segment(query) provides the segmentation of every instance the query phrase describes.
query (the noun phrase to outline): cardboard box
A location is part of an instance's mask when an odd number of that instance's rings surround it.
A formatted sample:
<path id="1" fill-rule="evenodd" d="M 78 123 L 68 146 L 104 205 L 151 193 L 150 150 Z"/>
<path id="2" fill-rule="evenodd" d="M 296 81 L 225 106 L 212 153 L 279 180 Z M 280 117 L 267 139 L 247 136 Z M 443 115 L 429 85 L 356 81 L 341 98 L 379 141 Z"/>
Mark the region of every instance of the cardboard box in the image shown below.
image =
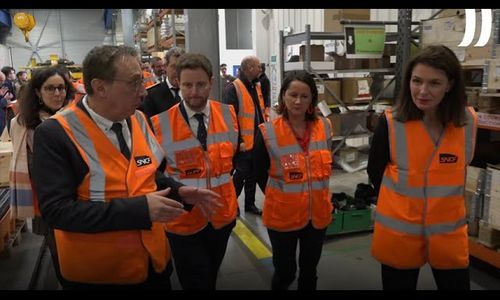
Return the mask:
<path id="1" fill-rule="evenodd" d="M 342 134 L 341 125 L 341 115 L 343 114 L 333 113 L 328 116 L 333 126 L 333 135 L 335 136 L 339 136 Z"/>
<path id="2" fill-rule="evenodd" d="M 316 84 L 318 91 L 318 102 L 325 100 L 327 104 L 332 105 L 334 105 L 339 104 L 332 95 L 328 92 L 324 85 L 317 81 Z M 339 80 L 325 80 L 324 82 L 327 87 L 337 95 L 337 97 L 341 97 L 342 96 L 341 91 L 341 81 Z"/>
<path id="3" fill-rule="evenodd" d="M 356 161 L 359 155 L 359 151 L 356 148 L 352 147 L 344 147 L 339 150 L 339 155 L 341 160 L 347 163 L 353 162 Z"/>
<path id="4" fill-rule="evenodd" d="M 335 70 L 345 70 L 362 69 L 363 67 L 363 63 L 364 59 L 347 59 L 345 55 L 339 56 L 341 55 L 333 54 L 333 59 L 335 63 Z"/>
<path id="5" fill-rule="evenodd" d="M 346 103 L 351 103 L 349 104 L 366 102 L 372 99 L 372 95 L 370 93 L 370 87 L 372 83 L 372 78 L 342 78 L 342 100 Z"/>
<path id="6" fill-rule="evenodd" d="M 500 114 L 500 98 L 496 97 L 479 96 L 477 100 L 477 105 L 479 113 L 480 112 L 492 114 Z"/>
<path id="7" fill-rule="evenodd" d="M 7 133 L 7 129 L 6 127 L 3 134 L 0 138 L 0 187 L 9 187 L 9 177 L 10 163 L 12 158 L 13 152 L 13 146 Z"/>
<path id="8" fill-rule="evenodd" d="M 322 45 L 310 45 L 311 55 L 311 61 L 324 61 L 325 52 L 324 50 L 324 46 Z M 299 61 L 305 61 L 305 50 L 306 46 L 305 45 L 301 45 L 299 49 L 300 53 L 299 54 Z"/>
<path id="9" fill-rule="evenodd" d="M 465 13 L 465 9 L 444 9 L 444 10 L 434 17 L 434 19 L 441 18 L 453 17 L 466 14 Z"/>
<path id="10" fill-rule="evenodd" d="M 434 44 L 442 44 L 454 51 L 461 62 L 478 59 L 491 58 L 492 52 L 493 35 L 491 35 L 487 44 L 483 47 L 472 47 L 478 40 L 481 32 L 482 20 L 481 13 L 476 11 L 476 26 L 475 35 L 472 44 L 468 47 L 458 47 L 464 37 L 465 29 L 465 15 L 461 14 L 437 19 L 425 20 L 422 23 L 421 46 L 423 47 Z M 492 20 L 492 28 L 495 28 L 495 25 Z"/>
<path id="11" fill-rule="evenodd" d="M 344 32 L 344 27 L 340 24 L 340 20 L 344 19 L 349 20 L 370 20 L 370 9 L 324 9 L 324 32 Z"/>
<path id="12" fill-rule="evenodd" d="M 485 197 L 489 199 L 489 205 L 487 210 L 488 214 L 486 219 L 489 225 L 494 228 L 500 230 L 500 185 L 498 184 L 500 181 L 500 166 L 493 166 L 489 165 L 486 170 L 486 178 Z"/>

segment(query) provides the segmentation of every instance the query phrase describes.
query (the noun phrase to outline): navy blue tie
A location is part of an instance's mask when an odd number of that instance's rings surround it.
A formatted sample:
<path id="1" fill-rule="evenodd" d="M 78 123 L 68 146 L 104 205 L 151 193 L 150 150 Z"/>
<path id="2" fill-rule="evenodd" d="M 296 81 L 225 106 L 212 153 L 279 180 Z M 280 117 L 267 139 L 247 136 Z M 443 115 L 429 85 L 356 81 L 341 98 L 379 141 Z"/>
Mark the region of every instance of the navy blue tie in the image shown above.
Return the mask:
<path id="1" fill-rule="evenodd" d="M 193 116 L 198 120 L 197 137 L 197 138 L 200 142 L 202 146 L 205 151 L 207 150 L 207 131 L 204 122 L 204 114 L 202 113 L 197 113 Z"/>
<path id="2" fill-rule="evenodd" d="M 121 153 L 128 159 L 130 159 L 131 154 L 124 137 L 123 135 L 122 128 L 122 124 L 120 123 L 113 123 L 113 126 L 112 124 L 111 129 L 117 136 L 120 148 Z"/>

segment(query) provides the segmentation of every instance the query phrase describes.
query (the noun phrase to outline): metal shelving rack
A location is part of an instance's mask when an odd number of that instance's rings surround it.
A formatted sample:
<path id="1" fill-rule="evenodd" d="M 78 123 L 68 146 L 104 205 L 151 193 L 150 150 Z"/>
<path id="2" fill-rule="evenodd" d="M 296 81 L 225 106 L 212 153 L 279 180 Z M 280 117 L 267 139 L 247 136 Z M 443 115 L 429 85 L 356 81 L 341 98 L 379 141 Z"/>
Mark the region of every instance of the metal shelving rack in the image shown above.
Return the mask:
<path id="1" fill-rule="evenodd" d="M 311 40 L 344 40 L 344 33 L 318 32 L 311 32 L 309 23 L 305 27 L 305 32 L 284 36 L 283 31 L 280 31 L 280 73 L 282 77 L 285 71 L 296 69 L 303 69 L 309 71 L 318 79 L 320 83 L 325 84 L 319 73 L 368 73 L 373 74 L 396 73 L 396 76 L 386 85 L 382 88 L 376 96 L 372 98 L 366 109 L 361 111 L 363 115 L 357 110 L 356 118 L 366 118 L 369 111 L 391 83 L 395 80 L 398 87 L 399 76 L 402 72 L 404 63 L 409 55 L 410 47 L 410 38 L 412 37 L 411 26 L 413 24 L 411 20 L 411 9 L 400 9 L 398 17 L 398 33 L 386 33 L 386 39 L 389 41 L 397 40 L 396 66 L 395 70 L 391 69 L 369 69 L 347 70 L 333 70 L 333 62 L 311 62 Z M 305 58 L 303 62 L 288 63 L 285 65 L 284 57 L 285 59 L 284 51 L 285 47 L 292 45 L 300 44 L 305 41 Z M 338 142 L 332 152 L 335 153 L 342 147 L 358 126 L 360 122 L 356 122 L 353 127 L 348 129 L 344 136 L 333 139 Z M 324 85 L 327 92 L 348 112 L 353 112 L 341 98 L 326 85 Z M 376 24 L 393 25 L 395 22 L 359 21 L 352 21 L 344 20 L 340 23 L 365 24 Z M 364 131 L 369 132 L 364 125 Z M 420 35 L 413 35 L 417 37 Z"/>

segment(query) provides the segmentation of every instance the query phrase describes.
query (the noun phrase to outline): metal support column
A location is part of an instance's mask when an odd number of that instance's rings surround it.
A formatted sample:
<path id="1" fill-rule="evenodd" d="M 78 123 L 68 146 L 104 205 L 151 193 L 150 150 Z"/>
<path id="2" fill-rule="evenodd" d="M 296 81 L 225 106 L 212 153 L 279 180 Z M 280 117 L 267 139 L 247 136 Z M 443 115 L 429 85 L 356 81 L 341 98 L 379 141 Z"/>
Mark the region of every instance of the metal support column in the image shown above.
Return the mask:
<path id="1" fill-rule="evenodd" d="M 208 57 L 212 65 L 213 73 L 213 81 L 211 94 L 210 96 L 215 99 L 220 101 L 222 97 L 222 94 L 220 90 L 221 80 L 219 65 L 220 64 L 219 47 L 218 9 L 185 9 L 184 14 L 187 19 L 185 21 L 185 30 L 186 52 L 192 52 L 201 53 Z M 207 34 L 208 32 L 212 34 Z"/>
<path id="2" fill-rule="evenodd" d="M 124 45 L 134 47 L 134 37 L 133 28 L 134 22 L 132 9 L 121 9 L 122 25 L 123 39 Z"/>
<path id="3" fill-rule="evenodd" d="M 61 51 L 61 58 L 66 59 L 66 55 L 65 50 L 63 36 L 63 32 L 61 12 L 61 9 L 59 9 L 58 12 L 58 17 L 59 31 L 60 35 Z"/>
<path id="4" fill-rule="evenodd" d="M 403 76 L 404 67 L 408 60 L 410 56 L 410 43 L 411 29 L 412 9 L 398 9 L 398 33 L 396 51 L 396 64 L 395 71 L 396 83 L 394 93 L 396 101 L 401 87 L 401 80 Z"/>
<path id="5" fill-rule="evenodd" d="M 305 50 L 304 69 L 305 70 L 309 72 L 311 72 L 312 68 L 311 65 L 311 35 L 310 24 L 306 24 L 305 31 L 306 29 L 306 36 L 305 43 L 306 41 Z"/>

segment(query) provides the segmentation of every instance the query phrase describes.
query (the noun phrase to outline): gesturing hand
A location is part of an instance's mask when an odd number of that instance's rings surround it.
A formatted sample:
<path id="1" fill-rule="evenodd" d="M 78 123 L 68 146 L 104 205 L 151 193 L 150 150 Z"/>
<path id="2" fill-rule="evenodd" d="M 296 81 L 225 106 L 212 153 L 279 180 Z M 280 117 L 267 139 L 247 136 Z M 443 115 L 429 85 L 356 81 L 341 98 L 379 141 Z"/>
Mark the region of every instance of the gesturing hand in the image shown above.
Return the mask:
<path id="1" fill-rule="evenodd" d="M 223 208 L 222 199 L 220 195 L 210 190 L 206 189 L 201 189 L 189 186 L 184 186 L 179 188 L 178 193 L 182 197 L 183 201 L 189 204 L 198 206 L 205 217 L 209 217 L 215 212 L 216 208 Z"/>
<path id="2" fill-rule="evenodd" d="M 150 193 L 146 195 L 149 211 L 151 221 L 162 222 L 167 222 L 172 220 L 176 218 L 184 212 L 182 204 L 176 201 L 166 197 L 172 189 L 168 188 L 166 189 Z"/>

